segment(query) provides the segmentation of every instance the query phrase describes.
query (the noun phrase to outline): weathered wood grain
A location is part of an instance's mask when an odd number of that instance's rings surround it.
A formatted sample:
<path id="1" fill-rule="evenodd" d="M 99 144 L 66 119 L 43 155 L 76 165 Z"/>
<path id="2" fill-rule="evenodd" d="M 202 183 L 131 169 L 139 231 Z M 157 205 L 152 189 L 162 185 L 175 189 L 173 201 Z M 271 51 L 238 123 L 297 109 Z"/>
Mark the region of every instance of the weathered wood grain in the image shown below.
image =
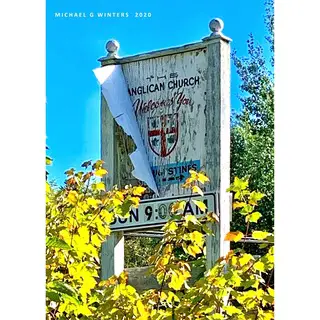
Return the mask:
<path id="1" fill-rule="evenodd" d="M 150 164 L 159 167 L 160 171 L 165 170 L 168 164 L 200 160 L 200 167 L 204 160 L 205 152 L 203 144 L 205 136 L 205 115 L 204 113 L 206 101 L 206 49 L 199 49 L 197 50 L 157 57 L 145 60 L 141 60 L 125 63 L 122 65 L 129 89 L 151 85 L 162 84 L 166 89 L 155 92 L 142 93 L 131 96 L 133 104 L 142 101 L 146 103 L 151 100 L 155 102 L 171 100 L 178 92 L 182 92 L 185 98 L 192 100 L 192 104 L 179 106 L 177 100 L 172 105 L 160 107 L 146 112 L 137 112 L 137 119 L 147 151 Z M 177 122 L 178 129 L 176 146 L 170 154 L 166 156 L 159 156 L 152 150 L 148 136 L 148 120 L 165 115 L 170 115 L 177 113 L 178 118 Z M 161 179 L 157 179 L 157 184 L 160 191 L 160 197 L 166 197 L 174 195 L 185 194 L 187 191 L 181 188 L 183 182 L 178 182 L 174 184 L 162 184 Z M 182 81 L 191 77 L 199 77 L 199 83 L 192 86 L 185 86 L 178 90 L 178 88 L 170 89 L 169 87 L 174 81 L 178 80 Z M 170 78 L 171 74 L 176 74 L 178 78 Z"/>
<path id="2" fill-rule="evenodd" d="M 206 124 L 207 132 L 205 141 L 206 151 L 206 171 L 210 179 L 210 188 L 219 192 L 220 196 L 219 203 L 219 209 L 220 223 L 210 226 L 215 236 L 208 236 L 206 244 L 207 246 L 207 269 L 211 268 L 216 260 L 222 255 L 226 254 L 229 249 L 229 242 L 224 241 L 225 234 L 229 231 L 230 225 L 230 200 L 229 195 L 226 191 L 230 184 L 230 49 L 229 42 L 219 38 L 207 41 L 208 51 L 208 69 L 207 92 Z"/>
<path id="3" fill-rule="evenodd" d="M 109 172 L 107 176 L 105 176 L 104 181 L 107 189 L 111 189 L 117 182 L 117 174 L 118 170 L 117 163 L 118 163 L 117 158 L 115 131 L 115 122 L 109 110 L 107 102 L 101 92 L 101 159 L 105 162 L 104 166 Z M 101 279 L 107 279 L 114 274 L 120 274 L 124 268 L 124 239 L 123 232 L 113 232 L 102 245 L 101 252 L 101 273 L 100 275 Z"/>

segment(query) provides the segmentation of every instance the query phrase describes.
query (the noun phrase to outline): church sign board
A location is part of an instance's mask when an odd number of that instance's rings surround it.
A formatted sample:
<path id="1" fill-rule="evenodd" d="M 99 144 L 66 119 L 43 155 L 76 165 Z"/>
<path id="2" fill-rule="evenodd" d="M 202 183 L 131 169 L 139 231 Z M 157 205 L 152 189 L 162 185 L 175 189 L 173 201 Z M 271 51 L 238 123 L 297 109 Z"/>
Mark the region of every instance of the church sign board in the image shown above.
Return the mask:
<path id="1" fill-rule="evenodd" d="M 121 64 L 128 86 L 128 90 L 147 151 L 149 162 L 159 190 L 160 197 L 166 197 L 185 193 L 181 186 L 189 175 L 190 168 L 197 171 L 203 168 L 206 161 L 204 144 L 206 132 L 205 128 L 207 63 L 206 48 L 201 48 L 196 50 L 173 54 Z"/>
<path id="2" fill-rule="evenodd" d="M 117 57 L 118 43 L 109 41 L 108 56 L 100 59 L 101 66 L 121 65 L 128 92 L 152 173 L 158 189 L 159 195 L 150 192 L 141 202 L 139 207 L 132 210 L 129 218 L 115 221 L 111 227 L 115 232 L 111 240 L 106 241 L 106 258 L 109 268 L 105 275 L 113 274 L 109 267 L 114 263 L 114 268 L 119 267 L 115 262 L 115 254 L 110 248 L 116 247 L 119 251 L 122 231 L 143 229 L 162 226 L 169 219 L 172 203 L 177 200 L 183 200 L 187 202 L 185 214 L 202 215 L 190 198 L 190 190 L 182 188 L 190 169 L 198 171 L 203 170 L 211 181 L 202 188 L 205 193 L 204 199 L 208 210 L 216 213 L 219 217 L 220 223 L 212 226 L 215 237 L 207 236 L 207 268 L 213 265 L 214 261 L 229 250 L 229 243 L 224 240 L 224 235 L 229 231 L 231 206 L 230 205 L 230 196 L 226 191 L 230 184 L 230 39 L 222 34 L 223 22 L 219 19 L 213 19 L 210 23 L 211 35 L 196 43 L 122 58 Z M 128 155 L 135 150 L 131 140 L 121 130 L 108 110 L 108 101 L 102 97 L 101 106 L 101 147 L 102 157 L 109 172 L 106 182 L 108 189 L 113 185 L 123 187 L 127 184 L 142 184 L 133 177 Z"/>

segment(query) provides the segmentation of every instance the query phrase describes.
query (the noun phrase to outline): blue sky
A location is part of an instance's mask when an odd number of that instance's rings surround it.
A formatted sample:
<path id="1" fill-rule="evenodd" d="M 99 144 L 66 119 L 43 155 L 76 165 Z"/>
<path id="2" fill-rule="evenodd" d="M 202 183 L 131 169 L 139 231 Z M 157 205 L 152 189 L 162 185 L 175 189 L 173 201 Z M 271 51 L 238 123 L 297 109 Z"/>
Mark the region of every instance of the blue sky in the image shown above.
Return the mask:
<path id="1" fill-rule="evenodd" d="M 46 124 L 47 144 L 50 149 L 48 153 L 54 160 L 53 166 L 49 168 L 50 178 L 62 183 L 64 179 L 64 171 L 72 167 L 79 168 L 83 161 L 91 159 L 95 160 L 100 158 L 100 88 L 91 70 L 99 66 L 97 59 L 105 55 L 105 42 L 110 39 L 117 39 L 120 43 L 120 57 L 199 41 L 210 34 L 208 23 L 214 17 L 220 17 L 225 23 L 223 33 L 232 39 L 231 48 L 237 50 L 239 56 L 247 56 L 246 43 L 249 33 L 253 32 L 255 39 L 267 50 L 268 46 L 265 40 L 266 30 L 264 23 L 264 0 L 230 0 L 216 1 L 164 0 L 156 2 L 138 0 L 115 3 L 99 0 L 55 0 L 47 1 L 46 14 L 46 94 L 47 98 L 46 115 Z M 239 80 L 234 67 L 232 65 L 231 76 L 231 105 L 233 109 L 239 109 L 240 105 L 237 97 L 239 93 Z M 97 12 L 129 12 L 129 18 L 96 18 Z M 54 12 L 79 12 L 86 14 L 86 18 L 56 18 Z M 152 18 L 134 18 L 136 12 L 151 12 Z M 91 11 L 96 15 L 92 18 L 88 17 Z"/>

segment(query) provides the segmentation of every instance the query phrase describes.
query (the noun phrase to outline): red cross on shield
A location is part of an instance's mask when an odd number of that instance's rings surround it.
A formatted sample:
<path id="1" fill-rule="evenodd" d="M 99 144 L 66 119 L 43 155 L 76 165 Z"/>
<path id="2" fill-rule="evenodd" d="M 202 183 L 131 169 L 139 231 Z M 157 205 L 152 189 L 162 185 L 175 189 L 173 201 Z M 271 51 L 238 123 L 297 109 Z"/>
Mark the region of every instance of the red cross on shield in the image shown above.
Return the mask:
<path id="1" fill-rule="evenodd" d="M 178 113 L 169 114 L 163 115 L 158 116 L 148 117 L 147 121 L 148 127 L 148 139 L 151 150 L 158 156 L 165 157 L 169 155 L 174 149 L 177 143 L 178 139 Z"/>

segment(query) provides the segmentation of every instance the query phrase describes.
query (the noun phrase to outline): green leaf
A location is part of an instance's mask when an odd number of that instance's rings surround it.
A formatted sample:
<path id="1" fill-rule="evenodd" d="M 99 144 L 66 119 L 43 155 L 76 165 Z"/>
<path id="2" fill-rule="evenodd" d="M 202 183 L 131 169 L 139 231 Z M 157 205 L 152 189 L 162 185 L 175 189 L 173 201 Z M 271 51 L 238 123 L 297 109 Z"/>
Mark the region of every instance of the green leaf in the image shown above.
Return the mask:
<path id="1" fill-rule="evenodd" d="M 61 297 L 64 301 L 68 301 L 76 305 L 80 305 L 81 304 L 79 300 L 74 296 L 73 296 L 66 294 L 62 293 L 61 296 Z"/>
<path id="2" fill-rule="evenodd" d="M 244 179 L 240 179 L 237 177 L 235 177 L 233 185 L 234 185 L 234 187 L 237 191 L 244 190 L 248 187 L 249 181 Z"/>
<path id="3" fill-rule="evenodd" d="M 77 295 L 77 294 L 76 290 L 69 285 L 61 281 L 54 281 L 49 284 L 50 288 L 60 293 L 68 295 L 73 297 Z"/>
<path id="4" fill-rule="evenodd" d="M 46 237 L 46 247 L 50 248 L 54 248 L 61 249 L 70 250 L 71 248 L 65 241 L 56 237 L 52 236 L 53 237 Z"/>
<path id="5" fill-rule="evenodd" d="M 249 199 L 249 203 L 253 205 L 257 205 L 259 200 L 261 200 L 264 196 L 264 194 L 259 192 L 253 191 L 250 195 Z"/>
<path id="6" fill-rule="evenodd" d="M 51 301 L 60 302 L 61 300 L 60 296 L 57 292 L 48 290 L 46 292 L 46 297 Z"/>
<path id="7" fill-rule="evenodd" d="M 252 213 L 252 212 L 254 209 L 254 207 L 250 205 L 246 204 L 245 204 L 241 210 L 240 209 L 240 213 L 243 215 L 246 215 L 250 213 Z"/>

